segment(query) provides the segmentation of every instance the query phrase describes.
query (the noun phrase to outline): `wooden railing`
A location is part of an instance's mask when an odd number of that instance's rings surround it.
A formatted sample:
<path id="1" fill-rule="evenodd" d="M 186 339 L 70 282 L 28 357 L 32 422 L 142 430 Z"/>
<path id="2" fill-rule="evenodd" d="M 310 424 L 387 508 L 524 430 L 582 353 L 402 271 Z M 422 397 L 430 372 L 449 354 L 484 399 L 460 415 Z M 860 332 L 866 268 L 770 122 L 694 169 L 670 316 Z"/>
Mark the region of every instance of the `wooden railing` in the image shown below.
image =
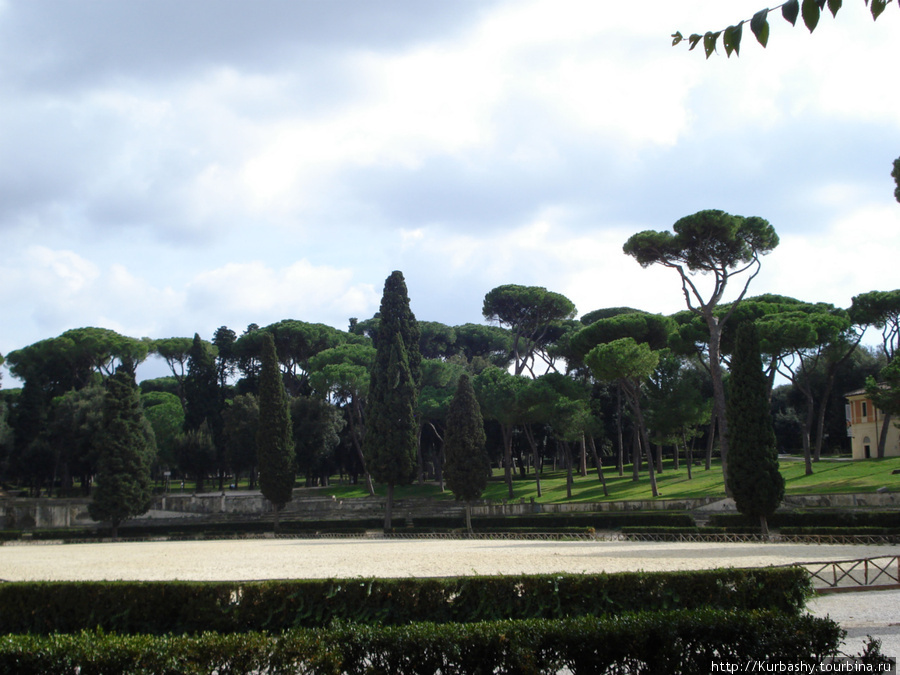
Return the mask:
<path id="1" fill-rule="evenodd" d="M 805 568 L 809 573 L 814 586 L 818 592 L 833 592 L 880 588 L 900 588 L 900 555 L 827 562 L 799 562 L 792 565 Z"/>

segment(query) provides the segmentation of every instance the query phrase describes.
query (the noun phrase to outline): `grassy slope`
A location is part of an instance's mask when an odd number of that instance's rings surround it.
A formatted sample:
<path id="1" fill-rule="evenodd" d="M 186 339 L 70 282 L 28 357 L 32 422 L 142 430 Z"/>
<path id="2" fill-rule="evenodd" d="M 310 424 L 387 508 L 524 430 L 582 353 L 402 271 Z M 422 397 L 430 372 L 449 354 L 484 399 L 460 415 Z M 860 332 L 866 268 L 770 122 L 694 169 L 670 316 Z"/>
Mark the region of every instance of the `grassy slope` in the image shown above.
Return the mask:
<path id="1" fill-rule="evenodd" d="M 900 457 L 880 460 L 848 461 L 823 459 L 813 465 L 814 474 L 805 477 L 803 461 L 782 461 L 781 466 L 789 494 L 824 494 L 873 492 L 881 487 L 888 487 L 892 492 L 900 490 L 900 475 L 892 475 L 892 471 L 900 468 Z M 586 478 L 576 475 L 572 500 L 566 498 L 565 471 L 545 471 L 542 481 L 543 495 L 538 499 L 533 474 L 514 480 L 514 498 L 544 502 L 584 502 L 651 499 L 649 480 L 644 471 L 637 482 L 631 481 L 630 466 L 625 466 L 625 476 L 619 477 L 613 468 L 604 469 L 610 496 L 605 498 L 595 469 Z M 671 470 L 671 462 L 665 462 L 663 473 L 656 475 L 661 499 L 673 499 L 724 496 L 724 486 L 720 463 L 714 463 L 710 472 L 695 466 L 692 479 L 688 480 L 684 465 L 677 471 Z M 441 493 L 435 484 L 415 485 L 397 488 L 396 497 L 400 499 L 420 497 L 452 499 L 451 492 Z M 346 499 L 367 496 L 363 486 L 334 486 L 311 489 L 310 494 L 327 494 Z M 507 499 L 508 495 L 502 472 L 495 471 L 494 477 L 482 498 L 497 501 Z M 383 489 L 377 488 L 378 495 L 383 495 Z"/>

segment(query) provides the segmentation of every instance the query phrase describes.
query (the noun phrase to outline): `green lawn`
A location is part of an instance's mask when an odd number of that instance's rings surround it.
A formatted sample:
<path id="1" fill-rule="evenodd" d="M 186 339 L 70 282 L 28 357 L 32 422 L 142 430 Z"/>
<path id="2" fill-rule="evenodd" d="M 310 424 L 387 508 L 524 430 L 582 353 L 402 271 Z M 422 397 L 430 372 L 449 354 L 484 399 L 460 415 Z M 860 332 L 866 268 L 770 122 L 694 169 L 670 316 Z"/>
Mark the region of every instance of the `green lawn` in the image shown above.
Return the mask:
<path id="1" fill-rule="evenodd" d="M 780 462 L 788 494 L 824 494 L 873 492 L 882 486 L 894 491 L 900 491 L 900 474 L 892 476 L 892 471 L 900 469 L 900 458 L 855 461 L 824 459 L 813 464 L 814 474 L 805 476 L 803 461 L 790 460 Z M 566 498 L 565 471 L 545 472 L 542 478 L 542 497 L 538 499 L 533 474 L 514 479 L 514 499 L 534 500 L 547 503 L 568 501 L 577 502 L 617 501 L 651 499 L 649 479 L 644 471 L 637 482 L 631 481 L 630 466 L 625 466 L 625 476 L 619 477 L 614 469 L 604 469 L 610 497 L 605 497 L 595 469 L 586 478 L 576 475 L 572 500 Z M 676 499 L 724 496 L 724 486 L 720 463 L 715 462 L 708 472 L 700 466 L 694 468 L 692 479 L 688 479 L 684 462 L 678 471 L 672 470 L 670 461 L 664 463 L 664 471 L 656 476 L 661 499 Z M 423 486 L 415 485 L 399 487 L 395 490 L 396 499 L 419 498 L 453 499 L 450 492 L 441 493 L 437 485 L 429 483 Z M 364 486 L 335 485 L 310 489 L 310 494 L 326 494 L 345 499 L 368 496 Z M 508 493 L 501 471 L 495 471 L 494 477 L 482 498 L 497 501 L 508 499 Z M 382 486 L 376 486 L 378 496 L 386 494 Z"/>

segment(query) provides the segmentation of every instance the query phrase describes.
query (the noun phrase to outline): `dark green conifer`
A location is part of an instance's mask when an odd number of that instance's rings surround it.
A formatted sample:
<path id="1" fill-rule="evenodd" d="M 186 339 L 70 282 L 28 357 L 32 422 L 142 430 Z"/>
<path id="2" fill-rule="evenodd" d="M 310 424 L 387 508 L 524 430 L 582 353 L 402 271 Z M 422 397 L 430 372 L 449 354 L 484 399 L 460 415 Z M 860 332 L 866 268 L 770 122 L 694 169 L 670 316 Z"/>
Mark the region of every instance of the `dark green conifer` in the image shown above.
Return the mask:
<path id="1" fill-rule="evenodd" d="M 270 332 L 263 335 L 259 388 L 259 426 L 257 434 L 257 453 L 260 489 L 264 497 L 272 503 L 275 510 L 274 531 L 278 531 L 279 513 L 291 499 L 295 479 L 294 452 L 290 414 L 286 395 L 275 349 L 274 340 Z"/>
<path id="2" fill-rule="evenodd" d="M 192 467 L 191 471 L 197 475 L 199 492 L 208 473 L 215 471 L 219 479 L 219 489 L 223 489 L 225 469 L 223 430 L 224 426 L 223 418 L 224 400 L 214 353 L 215 348 L 195 334 L 192 345 L 188 351 L 188 371 L 183 384 L 185 413 L 184 424 L 184 432 L 198 432 L 205 426 L 211 444 L 188 442 L 181 446 L 190 453 L 196 451 L 195 456 L 186 457 L 188 465 Z M 193 442 L 199 439 L 198 433 L 193 433 Z"/>
<path id="3" fill-rule="evenodd" d="M 386 280 L 380 310 L 380 325 L 376 342 L 376 355 L 371 374 L 369 394 L 367 404 L 364 452 L 367 469 L 376 481 L 387 484 L 387 500 L 385 514 L 385 530 L 390 530 L 394 486 L 408 484 L 413 479 L 416 465 L 418 428 L 415 416 L 421 372 L 421 356 L 419 350 L 419 327 L 410 309 L 406 286 L 402 273 L 396 270 Z"/>
<path id="4" fill-rule="evenodd" d="M 154 449 L 149 445 L 138 392 L 133 376 L 127 368 L 120 366 L 106 382 L 106 392 L 104 396 L 102 429 L 98 436 L 96 447 L 98 456 L 96 484 L 88 511 L 94 520 L 111 522 L 113 539 L 118 536 L 118 527 L 123 521 L 146 512 L 150 506 L 152 497 L 149 469 Z"/>
<path id="5" fill-rule="evenodd" d="M 217 369 L 211 346 L 203 342 L 198 334 L 194 334 L 192 345 L 188 352 L 188 370 L 184 383 L 185 413 L 184 431 L 197 430 L 205 422 L 214 435 L 220 415 L 219 389 Z"/>
<path id="6" fill-rule="evenodd" d="M 471 517 L 471 501 L 478 499 L 486 488 L 490 468 L 489 461 L 485 448 L 486 439 L 481 411 L 470 378 L 466 373 L 459 378 L 456 392 L 448 408 L 444 448 L 446 457 L 444 469 L 444 473 L 449 489 L 453 492 L 456 499 L 466 503 L 466 524 L 468 532 L 472 532 Z"/>
<path id="7" fill-rule="evenodd" d="M 773 424 L 768 397 L 768 384 L 762 369 L 758 334 L 755 324 L 747 323 L 739 328 L 731 364 L 730 389 L 727 409 L 730 443 L 727 477 L 728 486 L 741 514 L 759 518 L 763 534 L 768 534 L 767 521 L 783 500 L 785 486 L 783 477 L 780 473 Z"/>

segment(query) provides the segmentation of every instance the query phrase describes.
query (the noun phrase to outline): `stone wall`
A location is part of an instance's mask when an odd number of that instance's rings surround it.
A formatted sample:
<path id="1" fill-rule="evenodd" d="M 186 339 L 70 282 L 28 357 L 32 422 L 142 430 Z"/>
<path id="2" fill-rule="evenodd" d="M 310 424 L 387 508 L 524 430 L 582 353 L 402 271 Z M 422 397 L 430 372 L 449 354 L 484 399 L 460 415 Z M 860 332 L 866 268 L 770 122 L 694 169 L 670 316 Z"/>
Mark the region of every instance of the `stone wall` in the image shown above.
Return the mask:
<path id="1" fill-rule="evenodd" d="M 272 516 L 272 505 L 257 492 L 227 493 L 170 494 L 156 498 L 148 513 L 127 522 L 146 524 L 191 520 L 200 521 L 239 521 Z M 56 499 L 0 498 L 0 529 L 15 529 L 20 530 L 97 527 L 102 524 L 91 519 L 88 510 L 89 498 Z M 385 500 L 377 498 L 341 500 L 329 496 L 317 497 L 295 497 L 281 512 L 281 519 L 334 520 L 350 520 L 384 517 Z M 464 506 L 456 502 L 423 499 L 395 500 L 393 514 L 397 518 L 436 516 L 463 516 Z"/>
<path id="2" fill-rule="evenodd" d="M 170 494 L 158 497 L 147 514 L 129 522 L 162 523 L 174 520 L 233 520 L 238 521 L 271 516 L 271 504 L 257 492 Z M 556 503 L 546 504 L 523 500 L 508 502 L 476 502 L 472 509 L 472 516 L 510 516 L 543 513 L 574 513 L 659 510 L 687 511 L 699 513 L 736 510 L 731 499 L 706 498 L 702 499 L 667 499 L 585 503 Z M 101 525 L 91 519 L 88 513 L 88 499 L 42 499 L 0 498 L 0 529 L 16 529 L 21 530 L 95 527 Z M 342 520 L 384 517 L 385 501 L 379 498 L 340 500 L 330 496 L 310 497 L 297 495 L 282 511 L 281 519 Z M 786 495 L 782 508 L 900 508 L 900 493 L 869 493 L 838 495 Z M 421 499 L 395 501 L 393 515 L 398 518 L 445 516 L 462 517 L 465 507 L 459 502 Z"/>

